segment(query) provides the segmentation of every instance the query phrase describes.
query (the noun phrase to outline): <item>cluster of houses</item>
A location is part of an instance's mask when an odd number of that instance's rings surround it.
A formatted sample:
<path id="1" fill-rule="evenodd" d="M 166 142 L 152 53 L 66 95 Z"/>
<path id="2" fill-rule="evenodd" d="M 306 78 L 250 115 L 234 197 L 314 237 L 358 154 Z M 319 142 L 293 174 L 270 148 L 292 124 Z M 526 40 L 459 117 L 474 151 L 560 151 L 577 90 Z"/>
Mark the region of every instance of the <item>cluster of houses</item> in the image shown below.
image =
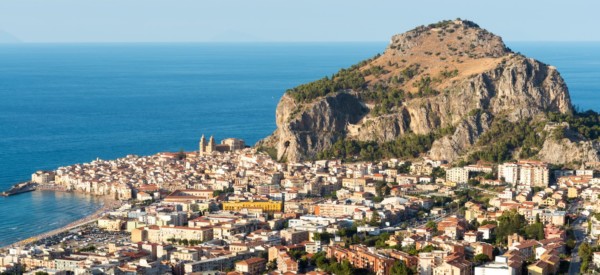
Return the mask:
<path id="1" fill-rule="evenodd" d="M 570 202 L 578 198 L 587 214 L 599 211 L 600 180 L 589 170 L 557 170 L 552 174 L 547 164 L 535 161 L 521 161 L 501 164 L 496 167 L 483 163 L 461 167 L 453 167 L 441 161 L 426 159 L 410 163 L 395 159 L 372 163 L 343 163 L 337 159 L 299 163 L 276 163 L 264 153 L 239 145 L 233 150 L 219 150 L 213 142 L 201 142 L 201 152 L 163 153 L 145 157 L 131 156 L 111 161 L 101 160 L 59 168 L 55 171 L 40 171 L 32 175 L 32 181 L 46 186 L 55 185 L 67 190 L 105 196 L 124 201 L 123 206 L 108 213 L 97 221 L 96 227 L 107 233 L 107 241 L 82 243 L 86 232 L 73 232 L 69 241 L 51 245 L 41 243 L 15 247 L 0 253 L 0 272 L 20 268 L 27 272 L 41 271 L 54 274 L 178 274 L 326 274 L 324 270 L 306 264 L 302 259 L 320 254 L 335 262 L 347 261 L 355 268 L 366 269 L 376 274 L 390 274 L 393 267 L 400 261 L 421 275 L 454 274 L 557 274 L 562 256 L 566 254 L 566 226 L 575 210 Z M 544 226 L 544 240 L 532 240 L 516 234 L 509 236 L 507 245 L 492 242 L 499 218 L 505 211 L 517 211 L 529 223 L 541 222 Z M 457 192 L 468 188 L 473 179 L 488 199 L 469 201 L 453 210 L 433 199 L 443 197 L 455 202 Z M 384 245 L 368 246 L 360 242 L 351 242 L 339 232 L 354 230 L 364 238 L 385 238 Z M 592 237 L 600 235 L 600 222 L 591 218 Z M 93 250 L 81 249 L 92 244 Z M 127 238 L 114 238 L 119 234 Z"/>

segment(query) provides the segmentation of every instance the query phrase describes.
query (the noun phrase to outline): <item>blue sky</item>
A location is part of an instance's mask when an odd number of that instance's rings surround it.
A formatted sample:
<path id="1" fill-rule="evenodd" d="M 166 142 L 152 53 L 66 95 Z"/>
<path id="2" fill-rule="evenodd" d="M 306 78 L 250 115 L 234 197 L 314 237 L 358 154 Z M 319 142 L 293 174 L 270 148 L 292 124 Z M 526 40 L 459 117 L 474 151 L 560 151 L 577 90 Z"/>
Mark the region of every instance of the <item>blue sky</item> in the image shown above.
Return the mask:
<path id="1" fill-rule="evenodd" d="M 477 0 L 441 0 L 391 1 L 371 0 L 365 1 L 343 0 L 218 0 L 212 1 L 196 0 L 0 0 L 0 37 L 13 36 L 24 42 L 162 42 L 229 41 L 301 42 L 314 41 L 387 41 L 391 35 L 403 32 L 416 26 L 436 22 L 443 19 L 466 18 L 503 37 L 507 41 L 600 41 L 600 16 L 596 15 L 600 8 L 600 1 L 512 0 L 495 1 Z"/>

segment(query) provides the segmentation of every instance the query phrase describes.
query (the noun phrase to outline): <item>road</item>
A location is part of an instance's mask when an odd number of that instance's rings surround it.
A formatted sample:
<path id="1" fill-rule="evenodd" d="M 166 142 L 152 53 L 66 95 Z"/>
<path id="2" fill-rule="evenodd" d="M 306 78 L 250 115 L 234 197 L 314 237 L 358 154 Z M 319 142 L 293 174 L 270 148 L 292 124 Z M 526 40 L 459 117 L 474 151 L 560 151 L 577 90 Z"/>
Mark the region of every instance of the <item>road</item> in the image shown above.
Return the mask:
<path id="1" fill-rule="evenodd" d="M 500 193 L 486 189 L 478 187 L 473 186 L 469 186 L 469 187 L 485 193 L 492 195 L 496 195 L 500 194 Z"/>
<path id="2" fill-rule="evenodd" d="M 419 221 L 415 220 L 417 219 L 415 218 L 392 225 L 389 227 L 399 227 L 402 223 L 407 222 L 408 222 L 408 227 L 411 228 L 423 228 L 426 224 L 427 222 L 432 221 L 436 222 L 437 223 L 444 219 L 444 218 L 448 217 L 452 215 L 456 215 L 458 212 L 458 210 L 455 210 L 440 216 L 434 217 L 436 218 L 427 219 L 423 219 Z"/>
<path id="3" fill-rule="evenodd" d="M 455 210 L 440 216 L 436 217 L 432 219 L 426 219 L 417 223 L 414 227 L 415 228 L 422 228 L 430 221 L 434 221 L 435 223 L 439 223 L 439 222 L 447 217 L 458 214 L 458 210 Z"/>
<path id="4" fill-rule="evenodd" d="M 581 263 L 581 259 L 578 255 L 578 250 L 579 246 L 584 240 L 586 235 L 584 227 L 587 225 L 583 222 L 586 220 L 582 217 L 578 217 L 571 225 L 576 239 L 576 245 L 572 252 L 570 264 L 568 274 L 571 275 L 579 274 Z M 575 203 L 568 210 L 575 212 L 580 203 Z"/>

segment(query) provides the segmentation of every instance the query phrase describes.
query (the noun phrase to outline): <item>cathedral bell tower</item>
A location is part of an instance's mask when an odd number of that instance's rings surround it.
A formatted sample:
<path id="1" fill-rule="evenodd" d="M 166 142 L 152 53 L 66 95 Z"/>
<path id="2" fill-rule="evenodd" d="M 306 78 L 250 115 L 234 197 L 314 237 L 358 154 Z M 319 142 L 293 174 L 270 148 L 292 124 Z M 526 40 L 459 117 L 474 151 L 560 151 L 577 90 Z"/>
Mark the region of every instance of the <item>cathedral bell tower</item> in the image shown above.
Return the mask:
<path id="1" fill-rule="evenodd" d="M 214 139 L 214 138 L 212 135 L 209 140 L 208 144 L 206 148 L 206 152 L 208 153 L 212 153 L 212 152 L 216 151 L 216 145 Z"/>
<path id="2" fill-rule="evenodd" d="M 205 153 L 206 151 L 206 142 L 204 134 L 203 134 L 200 140 L 199 145 L 199 155 L 201 155 Z"/>

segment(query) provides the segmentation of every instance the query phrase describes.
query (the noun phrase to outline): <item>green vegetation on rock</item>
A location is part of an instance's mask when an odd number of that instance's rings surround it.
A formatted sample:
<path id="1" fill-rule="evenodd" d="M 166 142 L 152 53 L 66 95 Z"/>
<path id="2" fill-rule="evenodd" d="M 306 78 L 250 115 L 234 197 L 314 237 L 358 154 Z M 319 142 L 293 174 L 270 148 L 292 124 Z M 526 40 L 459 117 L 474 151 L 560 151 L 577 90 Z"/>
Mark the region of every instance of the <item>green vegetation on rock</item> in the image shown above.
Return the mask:
<path id="1" fill-rule="evenodd" d="M 380 144 L 374 141 L 360 141 L 344 139 L 340 139 L 329 148 L 321 152 L 317 156 L 318 159 L 340 159 L 348 161 L 370 161 L 388 158 L 416 158 L 421 154 L 430 150 L 432 145 L 435 140 L 443 136 L 453 133 L 455 129 L 453 127 L 439 128 L 435 133 L 423 134 L 408 133 L 401 136 L 393 141 L 385 142 Z"/>
<path id="2" fill-rule="evenodd" d="M 600 114 L 590 110 L 583 112 L 576 112 L 573 115 L 557 113 L 549 113 L 548 118 L 551 122 L 560 123 L 565 122 L 569 124 L 569 128 L 583 136 L 585 138 L 594 140 L 600 138 Z"/>
<path id="3" fill-rule="evenodd" d="M 365 88 L 367 83 L 365 79 L 365 75 L 374 74 L 378 75 L 385 72 L 382 68 L 371 68 L 363 73 L 359 69 L 370 62 L 381 55 L 377 54 L 374 58 L 363 61 L 346 69 L 342 69 L 331 77 L 325 77 L 319 80 L 305 84 L 299 86 L 288 90 L 286 93 L 292 96 L 296 101 L 301 103 L 310 102 L 315 99 L 333 93 L 345 90 L 361 90 Z"/>
<path id="4" fill-rule="evenodd" d="M 520 148 L 519 158 L 529 158 L 535 156 L 542 146 L 545 138 L 543 130 L 544 123 L 530 123 L 530 121 L 523 120 L 516 122 L 512 122 L 504 118 L 498 118 L 492 124 L 489 129 L 478 139 L 477 144 L 481 149 L 470 155 L 469 162 L 473 163 L 480 160 L 497 163 L 508 161 L 512 159 L 514 151 Z"/>

